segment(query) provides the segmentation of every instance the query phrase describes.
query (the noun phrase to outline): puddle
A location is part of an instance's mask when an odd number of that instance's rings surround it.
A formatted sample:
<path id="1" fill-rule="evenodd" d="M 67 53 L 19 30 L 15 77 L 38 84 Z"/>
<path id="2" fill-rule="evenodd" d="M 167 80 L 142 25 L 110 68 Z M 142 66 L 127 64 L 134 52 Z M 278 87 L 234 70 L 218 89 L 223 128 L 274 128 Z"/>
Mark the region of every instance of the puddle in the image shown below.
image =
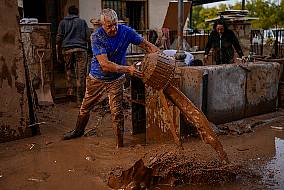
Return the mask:
<path id="1" fill-rule="evenodd" d="M 268 186 L 268 188 L 277 189 L 284 189 L 284 140 L 280 138 L 275 137 L 275 155 L 272 160 L 268 162 L 268 163 L 265 167 L 263 179 L 264 184 Z"/>

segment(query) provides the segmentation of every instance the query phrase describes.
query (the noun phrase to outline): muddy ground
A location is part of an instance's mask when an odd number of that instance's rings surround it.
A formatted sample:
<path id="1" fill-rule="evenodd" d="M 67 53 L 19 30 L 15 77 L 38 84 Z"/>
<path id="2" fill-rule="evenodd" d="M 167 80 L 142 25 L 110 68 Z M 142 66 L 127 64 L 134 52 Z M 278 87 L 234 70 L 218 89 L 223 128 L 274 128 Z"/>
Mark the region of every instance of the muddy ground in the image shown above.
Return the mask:
<path id="1" fill-rule="evenodd" d="M 232 164 L 222 165 L 213 149 L 201 141 L 198 136 L 190 136 L 183 139 L 183 150 L 179 148 L 172 142 L 168 144 L 145 144 L 145 135 L 132 136 L 131 131 L 131 111 L 129 107 L 125 110 L 126 123 L 125 148 L 116 149 L 110 118 L 110 114 L 106 106 L 97 106 L 92 113 L 87 129 L 87 135 L 78 139 L 67 141 L 61 141 L 62 135 L 74 127 L 79 108 L 73 103 L 60 103 L 50 107 L 39 108 L 38 118 L 40 122 L 45 122 L 41 127 L 41 135 L 16 141 L 0 144 L 0 190 L 26 190 L 75 189 L 98 190 L 110 189 L 108 182 L 112 187 L 131 189 L 131 184 L 126 187 L 135 178 L 138 183 L 137 188 L 150 185 L 150 189 L 249 189 L 284 189 L 284 130 L 280 128 L 284 126 L 284 110 L 280 109 L 276 112 L 259 116 L 228 124 L 218 126 L 219 137 Z M 136 164 L 150 172 L 149 176 L 146 172 L 135 176 L 135 168 L 131 167 Z M 128 172 L 128 176 L 122 179 L 121 172 Z"/>

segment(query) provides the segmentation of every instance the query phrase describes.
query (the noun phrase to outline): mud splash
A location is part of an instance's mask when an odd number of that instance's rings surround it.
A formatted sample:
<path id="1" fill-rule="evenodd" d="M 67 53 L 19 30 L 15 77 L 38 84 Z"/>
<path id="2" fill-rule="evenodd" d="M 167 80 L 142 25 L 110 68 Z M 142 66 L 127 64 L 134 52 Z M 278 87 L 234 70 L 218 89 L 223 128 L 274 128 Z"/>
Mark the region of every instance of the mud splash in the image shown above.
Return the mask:
<path id="1" fill-rule="evenodd" d="M 229 161 L 226 152 L 225 152 L 221 143 L 211 127 L 209 122 L 204 114 L 200 111 L 198 109 L 186 96 L 175 87 L 171 85 L 170 85 L 165 89 L 165 93 L 169 99 L 175 103 L 184 115 L 186 117 L 187 121 L 191 123 L 196 127 L 199 134 L 205 143 L 210 144 L 215 150 L 219 156 L 222 162 L 229 163 Z"/>
<path id="2" fill-rule="evenodd" d="M 177 106 L 184 115 L 189 123 L 192 123 L 197 129 L 200 135 L 204 142 L 211 145 L 215 150 L 223 163 L 229 163 L 229 160 L 225 151 L 224 150 L 222 145 L 211 127 L 209 122 L 206 117 L 178 88 L 171 84 L 171 81 L 175 72 L 174 61 L 163 54 L 159 53 L 152 53 L 146 55 L 143 64 L 144 68 L 143 69 L 144 77 L 143 79 L 144 83 L 160 91 L 160 98 L 165 100 L 164 94 Z M 176 134 L 174 129 L 170 129 L 173 135 L 176 143 L 179 144 L 179 140 Z M 167 109 L 166 102 L 162 105 Z M 173 127 L 173 121 L 171 125 Z"/>
<path id="3" fill-rule="evenodd" d="M 200 162 L 197 158 L 193 157 L 188 157 L 184 155 L 182 151 L 174 151 L 168 152 L 160 153 L 156 156 L 151 155 L 145 156 L 145 158 L 139 160 L 130 168 L 126 170 L 122 171 L 116 170 L 111 172 L 108 180 L 108 184 L 111 188 L 118 189 L 141 189 L 157 187 L 162 186 L 174 187 L 179 186 L 185 184 L 220 184 L 235 181 L 237 175 L 240 170 L 240 167 L 236 165 L 221 165 L 218 161 L 204 162 Z"/>

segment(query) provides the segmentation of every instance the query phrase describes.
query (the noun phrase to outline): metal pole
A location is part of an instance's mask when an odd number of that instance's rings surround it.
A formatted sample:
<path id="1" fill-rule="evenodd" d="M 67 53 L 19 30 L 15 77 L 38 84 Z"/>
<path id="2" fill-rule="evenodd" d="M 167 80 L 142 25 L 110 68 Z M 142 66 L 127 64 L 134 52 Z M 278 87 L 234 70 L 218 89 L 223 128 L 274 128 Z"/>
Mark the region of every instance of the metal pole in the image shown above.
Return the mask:
<path id="1" fill-rule="evenodd" d="M 190 29 L 193 29 L 192 16 L 193 9 L 192 8 L 192 3 L 190 6 L 190 13 L 189 17 L 190 23 L 189 25 Z"/>
<path id="2" fill-rule="evenodd" d="M 245 10 L 245 0 L 242 0 L 242 10 Z"/>
<path id="3" fill-rule="evenodd" d="M 183 49 L 183 23 L 184 13 L 183 0 L 179 0 L 178 3 L 178 25 L 177 36 L 178 38 L 177 51 L 175 55 L 176 63 L 177 66 L 183 66 L 185 65 L 184 60 L 186 56 Z"/>

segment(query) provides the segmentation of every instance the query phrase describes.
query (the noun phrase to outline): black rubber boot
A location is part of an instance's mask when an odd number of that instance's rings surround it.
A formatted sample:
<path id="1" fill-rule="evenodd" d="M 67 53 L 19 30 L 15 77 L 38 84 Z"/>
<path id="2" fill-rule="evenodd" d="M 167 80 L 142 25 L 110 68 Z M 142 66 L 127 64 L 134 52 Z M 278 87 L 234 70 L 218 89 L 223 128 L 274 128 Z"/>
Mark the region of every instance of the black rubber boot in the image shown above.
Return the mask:
<path id="1" fill-rule="evenodd" d="M 88 115 L 78 115 L 76 126 L 77 127 L 73 130 L 64 134 L 63 140 L 69 140 L 71 139 L 80 137 L 84 135 L 86 125 L 87 125 L 89 118 L 90 114 L 86 114 Z"/>

